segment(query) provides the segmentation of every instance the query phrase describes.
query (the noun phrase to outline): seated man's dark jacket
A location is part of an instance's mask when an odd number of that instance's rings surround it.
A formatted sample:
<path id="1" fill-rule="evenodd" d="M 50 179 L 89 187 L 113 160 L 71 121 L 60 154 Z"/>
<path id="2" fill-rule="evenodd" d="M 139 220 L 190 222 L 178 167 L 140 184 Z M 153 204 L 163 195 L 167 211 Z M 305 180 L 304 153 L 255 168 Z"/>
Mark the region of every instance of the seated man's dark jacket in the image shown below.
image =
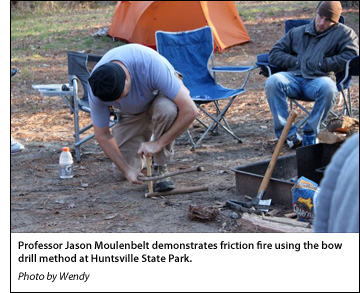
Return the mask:
<path id="1" fill-rule="evenodd" d="M 312 20 L 309 24 L 293 28 L 278 41 L 271 50 L 269 56 L 269 62 L 274 65 L 278 66 L 282 70 L 310 79 L 323 76 L 332 76 L 331 72 L 336 73 L 344 69 L 347 60 L 359 53 L 358 37 L 352 29 L 340 23 L 336 24 L 326 31 L 318 35 L 315 30 L 315 20 Z"/>

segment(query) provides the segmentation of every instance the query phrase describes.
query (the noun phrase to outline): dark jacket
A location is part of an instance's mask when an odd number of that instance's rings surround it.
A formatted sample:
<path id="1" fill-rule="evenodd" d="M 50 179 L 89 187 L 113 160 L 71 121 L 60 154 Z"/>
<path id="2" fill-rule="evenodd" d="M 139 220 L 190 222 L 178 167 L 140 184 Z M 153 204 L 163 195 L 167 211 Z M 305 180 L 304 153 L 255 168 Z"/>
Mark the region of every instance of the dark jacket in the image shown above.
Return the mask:
<path id="1" fill-rule="evenodd" d="M 315 30 L 315 20 L 312 20 L 309 24 L 293 28 L 278 41 L 271 50 L 269 56 L 269 62 L 285 71 L 311 79 L 322 76 L 330 76 L 332 72 L 336 73 L 344 69 L 347 60 L 354 56 L 359 54 L 359 48 L 358 37 L 352 29 L 340 23 L 336 24 L 326 31 L 318 35 Z"/>

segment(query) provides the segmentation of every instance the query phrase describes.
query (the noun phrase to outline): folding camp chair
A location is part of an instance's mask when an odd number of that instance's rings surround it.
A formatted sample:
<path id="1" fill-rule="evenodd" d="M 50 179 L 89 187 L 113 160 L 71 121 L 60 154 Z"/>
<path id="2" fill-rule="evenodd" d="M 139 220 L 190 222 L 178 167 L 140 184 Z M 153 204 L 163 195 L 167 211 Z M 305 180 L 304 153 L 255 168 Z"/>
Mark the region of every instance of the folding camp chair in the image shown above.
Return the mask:
<path id="1" fill-rule="evenodd" d="M 336 84 L 338 89 L 340 93 L 340 103 L 343 102 L 343 108 L 342 115 L 352 116 L 350 85 L 351 77 L 354 76 L 359 75 L 359 56 L 356 56 L 348 60 L 344 70 L 336 74 Z M 257 56 L 257 60 L 256 64 L 261 68 L 260 73 L 267 77 L 273 74 L 281 71 L 279 68 L 273 65 L 268 62 L 268 54 L 261 54 Z M 301 104 L 298 100 L 303 101 L 310 102 L 302 97 L 298 97 L 295 99 L 289 97 L 290 105 L 291 110 L 295 105 L 301 109 L 306 113 L 305 117 L 300 121 L 296 125 L 298 129 L 302 127 L 310 117 L 311 112 L 307 108 Z M 293 20 L 285 20 L 285 34 L 291 29 L 299 26 L 308 24 L 312 20 L 306 19 L 297 19 Z M 345 20 L 343 16 L 340 16 L 339 22 L 344 24 Z M 329 113 L 336 117 L 340 116 L 332 110 Z M 322 123 L 323 126 L 326 126 L 325 123 Z"/>
<path id="2" fill-rule="evenodd" d="M 195 143 L 189 130 L 187 132 L 192 144 L 191 150 L 195 149 L 210 131 L 215 132 L 219 126 L 223 129 L 241 144 L 241 139 L 236 136 L 230 127 L 225 117 L 226 114 L 237 96 L 245 92 L 245 86 L 252 70 L 258 66 L 251 66 L 212 68 L 212 72 L 240 72 L 247 73 L 241 87 L 237 89 L 232 89 L 226 88 L 216 82 L 214 75 L 210 74 L 209 67 L 209 61 L 214 51 L 214 41 L 211 27 L 207 26 L 195 30 L 180 32 L 173 32 L 157 31 L 155 35 L 156 39 L 156 44 L 158 52 L 166 58 L 183 77 L 183 82 L 186 87 L 190 91 L 190 95 L 197 106 L 212 123 L 207 125 L 204 121 L 197 119 L 198 122 L 205 127 L 205 131 Z M 216 110 L 216 115 L 212 114 L 202 106 L 209 103 L 213 104 Z M 223 100 L 227 100 L 227 103 L 221 110 L 220 103 Z"/>
<path id="3" fill-rule="evenodd" d="M 94 137 L 94 134 L 89 134 L 81 139 L 81 135 L 93 127 L 92 122 L 84 127 L 80 128 L 79 113 L 81 111 L 88 113 L 90 113 L 90 108 L 88 99 L 87 82 L 90 75 L 91 68 L 100 60 L 102 56 L 76 52 L 68 51 L 67 55 L 68 57 L 68 70 L 69 82 L 65 84 L 35 85 L 31 86 L 40 92 L 41 95 L 48 96 L 60 96 L 66 104 L 70 107 L 71 113 L 74 117 L 74 133 L 75 143 L 74 141 L 75 157 L 78 162 L 81 162 L 81 157 L 80 146 Z M 112 120 L 109 126 L 112 127 L 118 119 L 117 115 L 111 108 Z M 81 90 L 79 87 L 79 80 L 81 85 L 83 93 L 83 97 L 79 99 L 79 94 Z"/>

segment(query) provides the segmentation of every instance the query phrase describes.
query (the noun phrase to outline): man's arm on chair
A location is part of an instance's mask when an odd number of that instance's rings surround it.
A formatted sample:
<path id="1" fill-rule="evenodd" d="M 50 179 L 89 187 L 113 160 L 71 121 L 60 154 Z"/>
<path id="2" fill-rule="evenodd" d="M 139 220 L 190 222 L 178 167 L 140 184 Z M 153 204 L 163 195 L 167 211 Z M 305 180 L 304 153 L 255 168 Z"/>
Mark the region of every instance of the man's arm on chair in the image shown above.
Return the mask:
<path id="1" fill-rule="evenodd" d="M 342 70 L 344 70 L 346 63 L 350 58 L 359 54 L 359 44 L 358 37 L 353 30 L 347 30 L 343 37 L 337 44 L 338 51 L 335 55 L 326 57 L 324 59 L 324 67 L 326 71 L 330 72 L 334 72 L 336 73 Z"/>
<path id="2" fill-rule="evenodd" d="M 282 69 L 282 70 L 286 70 L 290 68 L 294 68 L 296 67 L 298 63 L 297 56 L 293 51 L 292 53 L 291 44 L 291 35 L 288 33 L 283 36 L 273 47 L 270 51 L 269 54 L 269 60 L 270 64 L 275 65 Z"/>

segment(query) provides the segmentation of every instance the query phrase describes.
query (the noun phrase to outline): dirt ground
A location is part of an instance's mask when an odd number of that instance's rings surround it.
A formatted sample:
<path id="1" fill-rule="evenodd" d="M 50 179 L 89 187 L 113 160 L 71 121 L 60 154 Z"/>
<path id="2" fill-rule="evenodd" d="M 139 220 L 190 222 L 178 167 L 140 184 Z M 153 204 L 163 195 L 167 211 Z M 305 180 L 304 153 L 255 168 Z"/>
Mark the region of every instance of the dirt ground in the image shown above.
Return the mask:
<path id="1" fill-rule="evenodd" d="M 73 140 L 72 135 L 73 127 L 72 116 L 60 97 L 42 97 L 31 88 L 31 84 L 67 83 L 67 69 L 66 50 L 46 54 L 41 62 L 29 58 L 25 61 L 34 68 L 34 75 L 24 77 L 21 72 L 11 79 L 11 134 L 25 145 L 26 149 L 20 154 L 11 156 L 11 232 L 18 232 L 180 232 L 272 232 L 266 229 L 241 221 L 241 215 L 226 208 L 220 208 L 220 213 L 214 221 L 208 222 L 191 221 L 188 216 L 189 205 L 214 206 L 222 206 L 228 199 L 240 199 L 235 186 L 235 175 L 231 169 L 237 166 L 265 160 L 270 158 L 276 146 L 276 140 L 273 134 L 272 119 L 263 89 L 265 78 L 254 71 L 247 85 L 247 92 L 239 96 L 228 114 L 228 120 L 234 131 L 244 141 L 241 145 L 220 130 L 220 135 L 207 137 L 196 151 L 190 151 L 190 144 L 185 133 L 176 140 L 176 152 L 170 171 L 197 166 L 203 166 L 206 171 L 180 175 L 174 178 L 177 187 L 187 187 L 205 185 L 209 187 L 209 191 L 190 194 L 175 195 L 154 199 L 144 198 L 147 186 L 131 185 L 124 181 L 116 181 L 113 176 L 110 160 L 105 156 L 95 140 L 91 140 L 82 146 L 82 161 L 74 166 L 74 179 L 59 180 L 57 169 L 61 146 L 72 146 Z M 284 19 L 298 17 L 307 18 L 312 17 L 311 11 L 298 10 L 286 15 L 277 15 L 272 19 L 259 17 L 254 21 L 245 22 L 245 28 L 253 41 L 233 47 L 215 55 L 215 65 L 253 65 L 257 54 L 268 52 L 277 39 L 284 33 Z M 241 84 L 242 74 L 230 75 L 218 75 L 220 81 L 224 86 L 237 87 Z M 355 116 L 359 118 L 359 87 L 357 78 L 353 83 L 352 91 Z M 346 24 L 359 33 L 358 21 L 351 21 Z M 198 137 L 202 131 L 195 122 L 191 130 Z M 81 114 L 82 124 L 89 122 L 89 117 L 85 114 Z M 93 27 L 78 34 L 91 34 L 95 32 Z M 281 155 L 295 153 L 285 147 Z M 345 9 L 344 15 L 357 10 Z M 12 68 L 22 67 L 22 64 L 12 64 Z M 25 44 L 12 42 L 12 46 L 20 46 Z M 101 54 L 106 53 L 93 50 L 90 53 Z M 289 204 L 292 197 L 289 193 Z"/>

